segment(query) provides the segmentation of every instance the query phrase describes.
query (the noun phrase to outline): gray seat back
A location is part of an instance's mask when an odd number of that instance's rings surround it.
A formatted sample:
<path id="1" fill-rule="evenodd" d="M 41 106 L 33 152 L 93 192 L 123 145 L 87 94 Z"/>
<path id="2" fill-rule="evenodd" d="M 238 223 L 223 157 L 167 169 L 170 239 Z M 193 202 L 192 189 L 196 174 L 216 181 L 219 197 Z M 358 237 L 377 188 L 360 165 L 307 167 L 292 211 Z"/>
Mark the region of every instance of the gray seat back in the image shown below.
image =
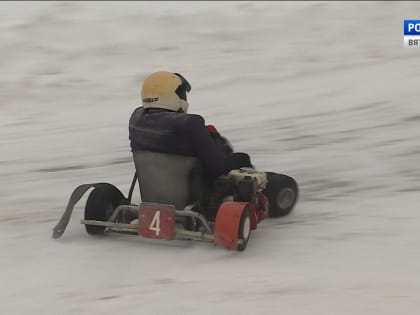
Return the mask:
<path id="1" fill-rule="evenodd" d="M 180 211 L 190 204 L 200 200 L 201 196 L 203 181 L 201 163 L 197 158 L 193 157 L 139 150 L 133 152 L 133 156 L 140 189 L 141 199 L 144 202 L 153 202 L 173 205 Z"/>

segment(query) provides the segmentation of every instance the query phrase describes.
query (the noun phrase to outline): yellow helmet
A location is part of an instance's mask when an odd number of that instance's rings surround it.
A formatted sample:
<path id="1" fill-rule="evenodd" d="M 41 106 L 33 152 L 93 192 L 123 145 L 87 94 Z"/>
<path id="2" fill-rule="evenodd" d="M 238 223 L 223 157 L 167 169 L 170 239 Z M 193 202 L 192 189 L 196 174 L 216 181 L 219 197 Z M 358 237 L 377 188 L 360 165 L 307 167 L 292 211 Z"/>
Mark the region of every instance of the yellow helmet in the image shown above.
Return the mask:
<path id="1" fill-rule="evenodd" d="M 160 108 L 175 111 L 181 111 L 186 113 L 188 108 L 187 94 L 191 89 L 191 87 L 187 80 L 181 75 L 177 73 L 173 73 L 165 71 L 161 71 L 152 74 L 146 78 L 143 84 L 141 94 L 143 106 L 145 108 Z"/>

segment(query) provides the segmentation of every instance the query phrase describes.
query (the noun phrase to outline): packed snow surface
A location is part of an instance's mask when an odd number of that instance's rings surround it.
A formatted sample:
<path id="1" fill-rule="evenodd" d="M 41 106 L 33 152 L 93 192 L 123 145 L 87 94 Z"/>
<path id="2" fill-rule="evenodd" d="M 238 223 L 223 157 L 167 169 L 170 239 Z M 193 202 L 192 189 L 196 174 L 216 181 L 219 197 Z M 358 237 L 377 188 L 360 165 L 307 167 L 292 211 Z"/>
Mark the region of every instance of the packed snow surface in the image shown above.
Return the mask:
<path id="1" fill-rule="evenodd" d="M 403 49 L 403 19 L 420 18 L 420 4 L 413 2 L 270 2 L 264 3 L 230 2 L 87 2 L 1 2 L 0 7 L 0 115 L 0 264 L 1 294 L 0 315 L 143 314 L 416 314 L 420 306 L 420 104 L 420 49 Z M 246 251 L 238 253 L 197 241 L 160 242 L 120 234 L 98 239 L 87 235 L 79 221 L 83 214 L 84 199 L 77 207 L 66 232 L 60 240 L 52 240 L 51 233 L 65 206 L 72 190 L 81 183 L 106 181 L 117 185 L 126 195 L 134 171 L 128 139 L 128 118 L 139 103 L 141 80 L 158 69 L 180 72 L 191 82 L 190 111 L 201 115 L 230 139 L 237 151 L 249 152 L 257 168 L 288 174 L 298 181 L 301 191 L 299 203 L 290 217 L 265 220 L 252 235 Z"/>

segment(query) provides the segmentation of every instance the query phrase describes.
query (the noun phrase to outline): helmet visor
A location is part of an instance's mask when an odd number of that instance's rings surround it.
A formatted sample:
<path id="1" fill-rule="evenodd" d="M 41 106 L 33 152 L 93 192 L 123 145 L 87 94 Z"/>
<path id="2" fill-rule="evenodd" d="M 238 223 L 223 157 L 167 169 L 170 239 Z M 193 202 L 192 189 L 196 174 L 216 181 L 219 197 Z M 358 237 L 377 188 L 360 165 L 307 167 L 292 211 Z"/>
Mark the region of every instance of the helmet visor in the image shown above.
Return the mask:
<path id="1" fill-rule="evenodd" d="M 187 101 L 187 97 L 186 93 L 191 91 L 191 86 L 187 80 L 180 74 L 178 73 L 173 73 L 176 75 L 181 79 L 181 85 L 179 86 L 178 87 L 175 92 L 180 98 L 181 99 Z"/>

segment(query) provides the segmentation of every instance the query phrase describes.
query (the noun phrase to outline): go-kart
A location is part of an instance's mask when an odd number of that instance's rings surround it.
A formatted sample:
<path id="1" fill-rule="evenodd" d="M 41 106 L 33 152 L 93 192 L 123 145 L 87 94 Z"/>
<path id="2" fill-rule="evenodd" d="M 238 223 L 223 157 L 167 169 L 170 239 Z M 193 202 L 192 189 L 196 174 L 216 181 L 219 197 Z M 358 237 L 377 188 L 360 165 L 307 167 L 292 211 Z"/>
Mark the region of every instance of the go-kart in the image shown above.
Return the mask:
<path id="1" fill-rule="evenodd" d="M 94 188 L 89 195 L 84 210 L 84 217 L 81 221 L 89 234 L 106 234 L 110 232 L 133 234 L 148 238 L 171 240 L 178 238 L 205 240 L 226 248 L 241 251 L 246 248 L 252 230 L 256 229 L 259 222 L 267 217 L 281 217 L 289 214 L 296 203 L 298 196 L 298 186 L 294 179 L 286 175 L 269 172 L 262 172 L 249 168 L 234 169 L 228 174 L 211 181 L 205 179 L 198 158 L 146 151 L 133 151 L 133 157 L 136 171 L 127 197 L 116 187 L 109 183 L 84 184 L 77 187 L 72 193 L 65 211 L 53 231 L 53 238 L 61 237 L 69 222 L 74 206 L 90 188 Z M 139 183 L 141 202 L 138 206 L 131 201 L 136 182 Z"/>

